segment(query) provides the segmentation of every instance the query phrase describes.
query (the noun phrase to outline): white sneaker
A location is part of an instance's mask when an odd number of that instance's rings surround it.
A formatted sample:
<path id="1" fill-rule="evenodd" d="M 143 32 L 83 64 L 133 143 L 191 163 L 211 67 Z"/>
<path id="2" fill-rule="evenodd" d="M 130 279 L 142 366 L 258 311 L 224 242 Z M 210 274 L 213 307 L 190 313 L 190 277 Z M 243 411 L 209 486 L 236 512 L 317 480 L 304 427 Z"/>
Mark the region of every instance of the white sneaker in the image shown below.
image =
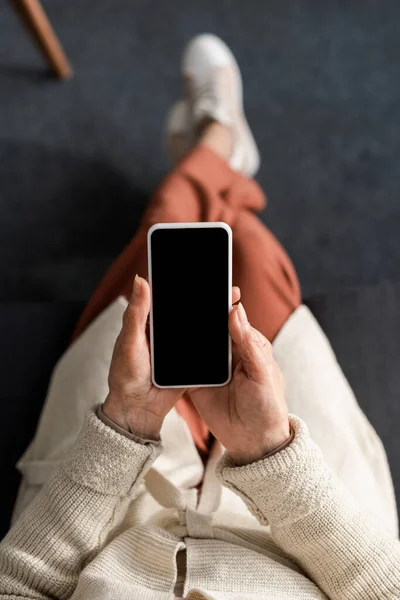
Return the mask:
<path id="1" fill-rule="evenodd" d="M 195 142 L 199 125 L 206 119 L 213 119 L 231 128 L 234 136 L 234 147 L 230 163 L 231 168 L 252 178 L 259 168 L 260 160 L 258 149 L 244 114 L 243 103 L 242 82 L 239 67 L 232 53 L 223 41 L 211 34 L 204 34 L 194 38 L 185 49 L 182 62 L 182 72 L 187 93 L 187 102 L 176 104 L 170 112 L 167 124 L 167 133 L 168 145 L 173 155 L 181 157 Z"/>

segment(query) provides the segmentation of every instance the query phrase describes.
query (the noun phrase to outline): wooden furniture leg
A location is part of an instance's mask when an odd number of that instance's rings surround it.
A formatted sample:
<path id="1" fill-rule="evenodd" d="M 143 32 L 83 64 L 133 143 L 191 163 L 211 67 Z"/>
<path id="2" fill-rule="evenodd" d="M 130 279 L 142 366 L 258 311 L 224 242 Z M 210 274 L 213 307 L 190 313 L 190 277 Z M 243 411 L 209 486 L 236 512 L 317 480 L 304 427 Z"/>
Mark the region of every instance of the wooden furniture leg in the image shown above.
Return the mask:
<path id="1" fill-rule="evenodd" d="M 63 79 L 67 79 L 71 77 L 73 73 L 72 69 L 47 16 L 39 0 L 9 0 L 17 11 L 24 23 L 31 33 L 35 41 L 57 75 L 59 77 Z"/>

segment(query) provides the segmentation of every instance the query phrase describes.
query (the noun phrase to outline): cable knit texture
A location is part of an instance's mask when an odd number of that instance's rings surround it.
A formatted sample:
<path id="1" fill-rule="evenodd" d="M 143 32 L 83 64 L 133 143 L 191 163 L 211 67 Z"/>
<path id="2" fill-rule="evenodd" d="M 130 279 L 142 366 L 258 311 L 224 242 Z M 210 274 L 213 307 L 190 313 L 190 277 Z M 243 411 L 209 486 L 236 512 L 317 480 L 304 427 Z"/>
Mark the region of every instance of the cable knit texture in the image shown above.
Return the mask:
<path id="1" fill-rule="evenodd" d="M 127 495 L 133 497 L 139 486 L 147 469 L 162 449 L 154 446 L 137 444 L 115 432 L 100 421 L 92 410 L 71 453 L 51 477 L 41 492 L 4 539 L 0 547 L 0 598 L 68 598 L 72 595 L 81 571 L 90 560 L 100 552 L 108 537 L 119 524 L 126 505 Z"/>
<path id="2" fill-rule="evenodd" d="M 290 417 L 295 436 L 290 446 L 247 466 L 237 467 L 217 442 L 204 469 L 187 425 L 174 409 L 166 416 L 161 433 L 162 447 L 135 442 L 102 422 L 91 407 L 106 397 L 108 369 L 126 302 L 119 300 L 109 307 L 65 353 L 54 372 L 37 434 L 19 464 L 23 478 L 13 526 L 0 545 L 0 600 L 172 600 L 175 595 L 198 600 L 389 600 L 400 599 L 400 549 L 392 484 L 382 443 L 362 413 L 319 326 L 304 306 L 295 311 L 274 342 L 274 354 L 283 372 L 288 406 L 299 417 Z M 201 495 L 195 488 L 202 482 Z"/>
<path id="3" fill-rule="evenodd" d="M 188 567 L 193 586 L 189 597 L 233 598 L 244 590 L 255 593 L 248 598 L 324 598 L 357 600 L 394 599 L 400 597 L 400 549 L 398 541 L 382 534 L 369 520 L 327 466 L 302 421 L 292 415 L 290 422 L 296 434 L 292 444 L 277 454 L 245 466 L 237 467 L 226 453 L 216 467 L 217 477 L 241 498 L 264 527 L 268 523 L 278 552 L 270 545 L 266 557 L 262 542 L 255 553 L 256 541 L 252 540 L 252 549 L 235 547 L 229 534 L 224 539 L 223 530 L 200 513 L 196 518 L 195 504 L 189 499 L 185 519 L 182 507 L 183 491 L 177 513 L 173 510 L 152 525 L 148 522 L 129 527 L 121 523 L 130 503 L 138 492 L 144 476 L 161 449 L 155 446 L 139 444 L 109 428 L 91 411 L 72 452 L 59 467 L 29 508 L 24 513 L 0 546 L 0 599 L 49 598 L 100 599 L 123 598 L 170 599 L 176 575 L 175 559 L 177 551 L 186 546 Z M 175 488 L 160 474 L 153 478 L 164 490 L 164 506 L 173 507 Z M 197 540 L 189 541 L 190 527 L 195 527 Z M 304 574 L 298 572 L 296 564 L 301 565 Z M 202 594 L 201 589 L 210 591 L 208 596 Z"/>
<path id="4" fill-rule="evenodd" d="M 107 426 L 98 418 L 94 412 L 90 412 L 87 418 L 87 424 L 83 428 L 72 453 L 63 463 L 62 470 L 67 476 L 75 482 L 94 491 L 109 495 L 125 495 L 134 493 L 134 486 L 138 487 L 139 481 L 139 469 L 142 476 L 154 460 L 161 452 L 155 445 L 149 444 L 134 443 Z"/>
<path id="5" fill-rule="evenodd" d="M 295 431 L 295 438 L 291 445 L 274 456 L 240 467 L 236 466 L 230 455 L 225 454 L 217 465 L 217 477 L 228 487 L 243 498 L 251 512 L 265 525 L 270 525 L 272 535 L 277 544 L 296 560 L 330 598 L 358 600 L 391 598 L 400 598 L 400 548 L 398 540 L 383 536 L 366 513 L 362 512 L 350 494 L 327 466 L 320 451 L 310 438 L 306 425 L 298 418 L 291 416 L 291 423 Z"/>

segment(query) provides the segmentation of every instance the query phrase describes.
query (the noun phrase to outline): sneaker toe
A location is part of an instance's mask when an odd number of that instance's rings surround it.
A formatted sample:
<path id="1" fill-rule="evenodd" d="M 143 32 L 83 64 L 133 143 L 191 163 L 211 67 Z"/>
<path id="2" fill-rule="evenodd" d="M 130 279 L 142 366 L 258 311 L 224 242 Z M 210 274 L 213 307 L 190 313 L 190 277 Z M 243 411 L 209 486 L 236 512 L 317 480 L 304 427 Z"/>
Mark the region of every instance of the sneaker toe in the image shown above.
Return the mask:
<path id="1" fill-rule="evenodd" d="M 187 46 L 184 52 L 182 63 L 182 73 L 188 76 L 201 74 L 201 72 L 208 72 L 212 69 L 231 65 L 234 61 L 233 55 L 227 45 L 219 38 L 212 34 L 203 34 L 194 38 Z"/>

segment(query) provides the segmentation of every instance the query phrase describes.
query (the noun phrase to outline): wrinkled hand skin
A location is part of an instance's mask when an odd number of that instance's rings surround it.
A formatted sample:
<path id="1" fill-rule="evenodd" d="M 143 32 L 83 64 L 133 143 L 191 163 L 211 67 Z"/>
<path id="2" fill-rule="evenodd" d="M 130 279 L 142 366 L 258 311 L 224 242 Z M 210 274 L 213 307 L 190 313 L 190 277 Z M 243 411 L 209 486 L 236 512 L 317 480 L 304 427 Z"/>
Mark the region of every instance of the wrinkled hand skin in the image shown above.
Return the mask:
<path id="1" fill-rule="evenodd" d="M 234 375 L 228 385 L 218 388 L 200 388 L 190 391 L 191 398 L 200 414 L 214 435 L 228 451 L 238 465 L 243 465 L 258 459 L 277 448 L 291 436 L 282 375 L 273 357 L 271 345 L 265 337 L 249 324 L 244 307 L 240 303 L 232 308 L 229 318 L 229 330 L 232 338 Z M 123 325 L 115 344 L 109 375 L 109 393 L 103 406 L 104 413 L 113 421 L 126 430 L 148 439 L 158 439 L 164 418 L 185 390 L 179 389 L 159 389 L 152 384 L 149 345 L 146 332 L 146 326 L 150 308 L 150 289 L 146 280 L 136 275 L 132 294 L 123 317 Z M 240 290 L 235 286 L 232 291 L 232 302 L 240 300 Z"/>
<path id="2" fill-rule="evenodd" d="M 108 380 L 109 384 L 109 394 L 103 406 L 104 413 L 113 421 L 123 428 L 141 437 L 149 439 L 158 439 L 163 420 L 182 394 L 182 390 L 176 389 L 166 390 L 155 387 L 151 380 L 150 351 L 146 331 L 146 326 L 150 308 L 150 289 L 146 280 L 136 275 L 134 282 L 132 295 L 124 314 L 122 329 L 116 341 L 113 353 Z"/>
<path id="3" fill-rule="evenodd" d="M 197 409 L 214 435 L 223 445 L 237 464 L 242 465 L 255 461 L 279 447 L 290 438 L 290 429 L 287 406 L 285 401 L 283 375 L 273 357 L 271 344 L 262 334 L 251 326 L 243 307 L 240 303 L 232 308 L 229 318 L 229 329 L 233 344 L 233 356 L 234 370 L 231 382 L 226 386 L 219 388 L 204 388 L 191 391 L 191 397 Z"/>

